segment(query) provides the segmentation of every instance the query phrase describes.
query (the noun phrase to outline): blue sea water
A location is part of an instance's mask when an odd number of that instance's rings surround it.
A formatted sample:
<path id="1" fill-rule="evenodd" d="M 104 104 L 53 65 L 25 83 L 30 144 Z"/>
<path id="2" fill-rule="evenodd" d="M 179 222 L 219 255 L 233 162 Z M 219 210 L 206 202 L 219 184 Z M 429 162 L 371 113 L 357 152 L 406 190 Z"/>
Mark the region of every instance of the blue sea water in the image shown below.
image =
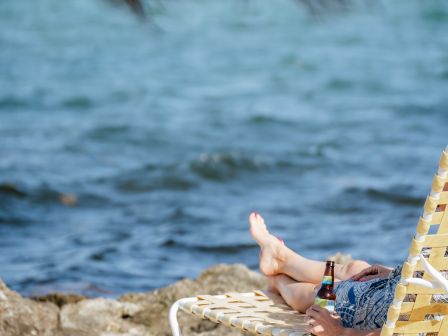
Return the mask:
<path id="1" fill-rule="evenodd" d="M 398 264 L 404 259 L 441 151 L 448 142 L 448 2 L 408 0 L 356 3 L 353 7 L 313 14 L 295 1 L 215 1 L 184 0 L 151 3 L 147 21 L 137 19 L 125 9 L 100 0 L 24 0 L 0 2 L 0 277 L 23 294 L 36 294 L 60 290 L 96 295 L 116 295 L 129 291 L 143 291 L 163 286 L 180 278 L 197 276 L 201 270 L 216 263 L 243 263 L 256 270 L 258 251 L 248 234 L 247 216 L 254 209 L 264 216 L 273 232 L 306 257 L 322 259 L 338 250 L 375 263 Z"/>

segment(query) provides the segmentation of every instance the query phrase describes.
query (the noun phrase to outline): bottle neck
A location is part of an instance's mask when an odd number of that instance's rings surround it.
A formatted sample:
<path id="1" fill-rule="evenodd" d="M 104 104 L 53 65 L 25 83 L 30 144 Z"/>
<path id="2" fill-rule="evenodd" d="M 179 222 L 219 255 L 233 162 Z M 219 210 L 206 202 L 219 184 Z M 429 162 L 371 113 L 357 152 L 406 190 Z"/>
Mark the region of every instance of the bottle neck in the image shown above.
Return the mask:
<path id="1" fill-rule="evenodd" d="M 322 287 L 333 289 L 334 285 L 334 264 L 330 263 L 332 262 L 327 262 L 325 272 L 322 281 Z"/>

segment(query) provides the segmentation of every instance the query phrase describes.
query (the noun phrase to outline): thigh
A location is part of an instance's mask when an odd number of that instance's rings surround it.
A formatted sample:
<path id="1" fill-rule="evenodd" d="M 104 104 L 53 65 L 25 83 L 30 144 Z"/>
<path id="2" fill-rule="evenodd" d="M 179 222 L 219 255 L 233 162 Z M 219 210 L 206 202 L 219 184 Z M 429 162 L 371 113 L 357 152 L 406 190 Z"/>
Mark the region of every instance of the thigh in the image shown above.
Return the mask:
<path id="1" fill-rule="evenodd" d="M 361 260 L 354 260 L 344 264 L 336 264 L 335 271 L 335 278 L 336 278 L 341 281 L 350 279 L 353 276 L 357 274 L 366 268 L 370 267 L 371 265 L 365 261 Z"/>
<path id="2" fill-rule="evenodd" d="M 304 313 L 314 302 L 315 295 L 319 287 L 315 284 L 302 282 L 298 282 L 291 278 L 285 275 L 280 275 L 275 277 L 276 287 L 280 294 L 283 298 L 291 307 L 300 312 Z"/>

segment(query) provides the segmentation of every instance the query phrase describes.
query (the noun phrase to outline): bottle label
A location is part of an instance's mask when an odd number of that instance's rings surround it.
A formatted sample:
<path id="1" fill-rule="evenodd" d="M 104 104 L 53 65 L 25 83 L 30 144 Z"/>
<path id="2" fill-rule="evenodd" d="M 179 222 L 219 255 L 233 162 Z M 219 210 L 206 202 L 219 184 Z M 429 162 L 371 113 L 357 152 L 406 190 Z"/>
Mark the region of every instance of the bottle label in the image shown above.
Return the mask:
<path id="1" fill-rule="evenodd" d="M 322 282 L 323 285 L 329 284 L 333 284 L 332 276 L 324 276 Z"/>
<path id="2" fill-rule="evenodd" d="M 330 313 L 334 313 L 335 309 L 335 301 L 333 300 L 322 299 L 317 297 L 315 299 L 315 305 L 317 305 L 328 310 Z"/>

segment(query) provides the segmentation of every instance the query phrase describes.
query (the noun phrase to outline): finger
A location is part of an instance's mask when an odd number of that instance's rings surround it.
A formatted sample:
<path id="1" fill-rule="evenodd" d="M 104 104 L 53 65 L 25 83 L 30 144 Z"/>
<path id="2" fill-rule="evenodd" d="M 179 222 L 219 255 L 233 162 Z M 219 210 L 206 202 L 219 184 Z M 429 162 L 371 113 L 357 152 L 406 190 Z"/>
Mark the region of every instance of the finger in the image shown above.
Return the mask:
<path id="1" fill-rule="evenodd" d="M 308 325 L 311 325 L 312 326 L 317 324 L 316 320 L 314 319 L 310 319 L 307 321 Z"/>
<path id="2" fill-rule="evenodd" d="M 324 320 L 322 313 L 322 312 L 314 310 L 310 310 L 310 312 L 306 315 L 311 319 L 312 319 L 316 321 L 320 321 Z"/>
<path id="3" fill-rule="evenodd" d="M 365 276 L 365 272 L 367 271 L 364 271 L 366 270 L 362 271 L 351 277 L 350 279 L 354 281 L 357 281 L 364 276 Z"/>
<path id="4" fill-rule="evenodd" d="M 317 306 L 310 306 L 306 311 L 305 313 L 310 317 L 311 317 L 317 313 L 316 309 L 313 308 L 315 307 L 319 307 Z"/>
<path id="5" fill-rule="evenodd" d="M 363 278 L 362 277 L 362 281 L 368 281 L 374 279 L 380 278 L 381 276 L 377 274 L 376 275 L 372 275 L 366 276 Z"/>
<path id="6" fill-rule="evenodd" d="M 312 311 L 311 306 L 306 310 L 305 314 L 309 316 L 309 315 Z"/>
<path id="7" fill-rule="evenodd" d="M 315 326 L 314 326 L 310 328 L 309 327 L 307 332 L 308 332 L 312 334 L 317 336 L 322 335 L 323 331 L 324 333 L 324 329 L 321 325 L 317 325 Z"/>
<path id="8" fill-rule="evenodd" d="M 372 268 L 373 267 L 369 267 L 365 269 L 351 277 L 352 280 L 357 280 L 365 275 L 370 273 Z"/>
<path id="9" fill-rule="evenodd" d="M 352 277 L 353 278 L 351 279 L 356 281 L 365 276 L 369 275 L 373 275 L 378 273 L 378 271 L 372 266 L 365 269 L 359 273 Z"/>
<path id="10" fill-rule="evenodd" d="M 335 312 L 331 314 L 330 313 L 330 317 L 334 320 L 341 321 L 341 319 L 339 315 L 338 316 L 336 312 Z"/>
<path id="11" fill-rule="evenodd" d="M 309 326 L 304 328 L 306 333 L 310 335 L 316 335 L 314 331 L 313 332 L 314 328 L 315 327 Z"/>
<path id="12" fill-rule="evenodd" d="M 321 313 L 328 310 L 325 310 L 327 309 L 321 307 L 317 305 L 313 305 L 309 308 L 311 308 L 311 310 L 315 312 L 320 314 Z"/>
<path id="13" fill-rule="evenodd" d="M 327 310 L 318 306 L 311 306 L 308 311 L 307 314 L 310 318 L 317 320 L 321 320 L 322 319 L 321 317 L 324 311 L 326 311 Z"/>
<path id="14" fill-rule="evenodd" d="M 318 314 L 317 312 L 310 309 L 309 310 L 308 312 L 307 310 L 307 315 L 309 319 L 317 319 L 315 318 L 319 315 Z"/>
<path id="15" fill-rule="evenodd" d="M 319 324 L 324 323 L 330 319 L 331 319 L 332 316 L 330 312 L 325 309 L 324 309 L 320 312 L 316 312 L 314 316 L 312 318 L 318 322 Z"/>

